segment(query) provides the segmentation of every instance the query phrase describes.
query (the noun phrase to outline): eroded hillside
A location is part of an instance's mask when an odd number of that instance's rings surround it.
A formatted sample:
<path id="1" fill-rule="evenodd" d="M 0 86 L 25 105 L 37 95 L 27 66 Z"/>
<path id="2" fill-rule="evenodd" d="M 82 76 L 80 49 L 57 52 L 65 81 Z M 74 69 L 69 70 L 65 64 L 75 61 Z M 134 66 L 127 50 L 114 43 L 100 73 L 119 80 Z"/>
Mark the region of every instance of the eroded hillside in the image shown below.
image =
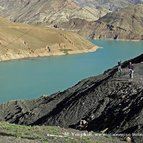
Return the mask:
<path id="1" fill-rule="evenodd" d="M 58 26 L 63 28 L 77 31 L 79 34 L 87 37 L 88 36 L 92 38 L 99 39 L 114 39 L 133 40 L 143 40 L 143 14 L 142 16 L 143 10 L 143 4 L 139 4 L 137 5 L 132 5 L 128 7 L 107 14 L 98 20 L 93 22 L 89 22 L 83 19 L 75 18 L 77 19 L 71 19 L 69 22 L 65 22 L 61 24 Z"/>
<path id="2" fill-rule="evenodd" d="M 85 20 L 90 21 L 96 20 L 104 15 L 110 11 L 103 8 L 98 9 L 91 7 L 80 7 L 78 3 L 77 3 L 73 0 L 27 0 L 20 0 L 22 1 L 16 0 L 11 0 L 13 1 L 5 0 L 0 0 L 0 15 L 9 19 L 16 22 L 27 23 L 32 24 L 49 25 L 53 26 L 54 25 L 62 22 L 66 22 L 73 18 L 87 19 Z"/>
<path id="3" fill-rule="evenodd" d="M 83 7 L 85 6 L 96 7 L 94 8 L 101 7 L 105 7 L 103 8 L 108 9 L 112 11 L 116 11 L 115 10 L 127 7 L 130 5 L 134 4 L 138 4 L 143 3 L 143 1 L 141 0 L 101 0 L 103 1 L 99 0 L 76 0 L 79 4 L 80 5 Z"/>

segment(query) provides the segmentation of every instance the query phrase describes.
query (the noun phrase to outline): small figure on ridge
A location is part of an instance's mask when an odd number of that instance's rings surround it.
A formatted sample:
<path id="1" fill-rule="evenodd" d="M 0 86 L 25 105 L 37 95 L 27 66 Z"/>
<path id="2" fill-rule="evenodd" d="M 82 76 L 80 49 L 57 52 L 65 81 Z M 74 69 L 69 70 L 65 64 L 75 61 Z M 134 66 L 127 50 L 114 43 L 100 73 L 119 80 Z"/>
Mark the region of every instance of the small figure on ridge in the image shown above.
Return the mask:
<path id="1" fill-rule="evenodd" d="M 129 76 L 132 80 L 133 78 L 134 68 L 132 63 L 130 61 L 129 63 L 129 67 L 128 65 L 129 71 Z"/>
<path id="2" fill-rule="evenodd" d="M 118 64 L 118 71 L 121 76 L 122 69 L 121 65 L 121 61 L 119 61 Z"/>

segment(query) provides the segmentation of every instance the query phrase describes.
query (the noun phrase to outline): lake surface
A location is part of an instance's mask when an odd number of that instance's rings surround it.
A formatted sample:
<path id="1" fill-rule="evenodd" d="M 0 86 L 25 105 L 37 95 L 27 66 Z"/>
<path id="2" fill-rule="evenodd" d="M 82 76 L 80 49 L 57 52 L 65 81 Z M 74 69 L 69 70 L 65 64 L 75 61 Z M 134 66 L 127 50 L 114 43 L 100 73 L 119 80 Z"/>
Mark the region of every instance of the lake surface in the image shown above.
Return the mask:
<path id="1" fill-rule="evenodd" d="M 143 42 L 111 41 L 96 40 L 92 40 L 92 42 L 99 46 L 104 48 L 99 48 L 96 52 L 92 53 L 61 56 L 33 59 L 25 60 L 19 60 L 4 62 L 0 62 L 0 103 L 6 102 L 10 100 L 23 99 L 31 99 L 39 97 L 43 95 L 49 95 L 55 92 L 64 90 L 69 87 L 72 86 L 82 79 L 102 73 L 107 69 L 112 67 L 116 65 L 119 60 L 127 60 L 143 53 Z"/>

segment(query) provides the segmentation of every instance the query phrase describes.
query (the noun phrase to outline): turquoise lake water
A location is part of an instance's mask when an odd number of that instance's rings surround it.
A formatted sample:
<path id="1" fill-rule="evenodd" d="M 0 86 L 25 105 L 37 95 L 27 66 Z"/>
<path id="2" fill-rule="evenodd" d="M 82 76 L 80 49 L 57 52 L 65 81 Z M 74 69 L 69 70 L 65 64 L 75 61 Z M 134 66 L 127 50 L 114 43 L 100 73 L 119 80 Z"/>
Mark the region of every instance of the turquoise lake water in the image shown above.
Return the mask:
<path id="1" fill-rule="evenodd" d="M 0 62 L 0 103 L 6 102 L 10 100 L 23 99 L 31 99 L 39 97 L 43 95 L 49 95 L 55 92 L 64 90 L 67 88 L 72 86 L 82 79 L 102 73 L 107 69 L 112 67 L 116 65 L 119 60 L 123 61 L 134 57 L 143 53 L 143 42 L 137 42 L 117 41 L 113 41 L 93 40 L 92 42 L 103 48 L 99 48 L 96 52 L 84 54 L 68 55 L 64 56 L 60 56 L 41 58 L 25 60 L 19 60 L 4 62 Z"/>

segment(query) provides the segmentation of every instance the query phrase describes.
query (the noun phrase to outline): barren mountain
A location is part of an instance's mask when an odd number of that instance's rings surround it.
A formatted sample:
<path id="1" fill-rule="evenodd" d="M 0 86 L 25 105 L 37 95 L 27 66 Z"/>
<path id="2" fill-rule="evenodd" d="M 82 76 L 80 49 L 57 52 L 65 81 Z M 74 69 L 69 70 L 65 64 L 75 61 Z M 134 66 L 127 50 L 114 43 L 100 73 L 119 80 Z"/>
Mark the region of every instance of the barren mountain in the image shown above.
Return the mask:
<path id="1" fill-rule="evenodd" d="M 95 38 L 110 39 L 121 39 L 142 40 L 143 19 L 142 21 L 143 5 L 138 3 L 143 3 L 143 0 L 116 0 L 112 1 L 106 0 L 101 1 L 97 0 L 59 0 L 20 0 L 22 1 L 16 0 L 0 0 L 0 15 L 9 19 L 12 21 L 16 22 L 47 26 L 69 30 L 73 30 L 83 36 Z"/>
<path id="2" fill-rule="evenodd" d="M 142 4 L 140 5 L 133 5 L 126 8 L 120 10 L 116 12 L 110 13 L 109 13 L 105 16 L 98 20 L 96 25 L 95 26 L 95 38 L 103 38 L 120 39 L 128 39 L 143 40 L 143 14 L 142 16 L 143 10 L 143 6 Z"/>
<path id="3" fill-rule="evenodd" d="M 0 60 L 6 60 L 23 58 L 32 57 L 45 56 L 56 55 L 60 55 L 85 52 L 95 51 L 96 48 L 91 43 L 87 41 L 77 34 L 72 32 L 66 32 L 61 30 L 45 28 L 42 27 L 32 26 L 24 24 L 18 24 L 10 22 L 2 18 L 0 18 Z"/>
<path id="4" fill-rule="evenodd" d="M 12 101 L 5 104 L 0 105 L 0 120 L 18 124 L 29 125 L 54 125 L 68 128 L 70 127 L 82 130 L 94 131 L 98 132 L 122 134 L 131 134 L 135 143 L 142 143 L 142 136 L 137 136 L 143 133 L 143 76 L 143 54 L 133 59 L 128 61 L 127 61 L 122 64 L 122 72 L 120 75 L 117 71 L 117 67 L 108 70 L 102 74 L 98 76 L 85 79 L 80 82 L 74 86 L 62 92 L 59 92 L 47 97 L 45 96 L 35 100 L 27 101 Z M 128 65 L 129 61 L 133 62 L 134 68 L 134 78 L 130 80 L 128 73 Z M 81 126 L 81 121 L 86 121 L 86 126 Z"/>
<path id="5" fill-rule="evenodd" d="M 139 40 L 143 40 L 143 14 L 142 16 L 143 10 L 143 4 L 139 4 L 137 5 L 132 5 L 126 8 L 123 8 L 117 11 L 112 12 L 107 14 L 98 20 L 93 22 L 89 22 L 85 20 L 77 18 L 76 19 L 72 19 L 68 22 L 65 22 L 57 26 L 67 29 L 78 31 L 79 34 L 85 36 L 89 36 L 93 38 L 100 39 L 120 39 Z"/>
<path id="6" fill-rule="evenodd" d="M 13 21 L 17 22 L 28 23 L 36 24 L 51 25 L 57 24 L 57 23 L 69 21 L 70 19 L 75 18 L 86 19 L 87 21 L 91 21 L 96 20 L 104 15 L 109 11 L 103 8 L 98 9 L 90 7 L 81 7 L 73 0 L 10 0 L 12 1 L 6 0 L 0 0 L 0 15 L 4 17 L 6 17 Z"/>
<path id="7" fill-rule="evenodd" d="M 102 7 L 102 8 L 104 7 L 106 9 L 110 9 L 108 10 L 114 11 L 118 9 L 124 8 L 130 5 L 135 4 L 143 3 L 143 0 L 76 0 L 76 1 L 79 5 L 83 7 L 86 6 L 97 8 Z"/>

